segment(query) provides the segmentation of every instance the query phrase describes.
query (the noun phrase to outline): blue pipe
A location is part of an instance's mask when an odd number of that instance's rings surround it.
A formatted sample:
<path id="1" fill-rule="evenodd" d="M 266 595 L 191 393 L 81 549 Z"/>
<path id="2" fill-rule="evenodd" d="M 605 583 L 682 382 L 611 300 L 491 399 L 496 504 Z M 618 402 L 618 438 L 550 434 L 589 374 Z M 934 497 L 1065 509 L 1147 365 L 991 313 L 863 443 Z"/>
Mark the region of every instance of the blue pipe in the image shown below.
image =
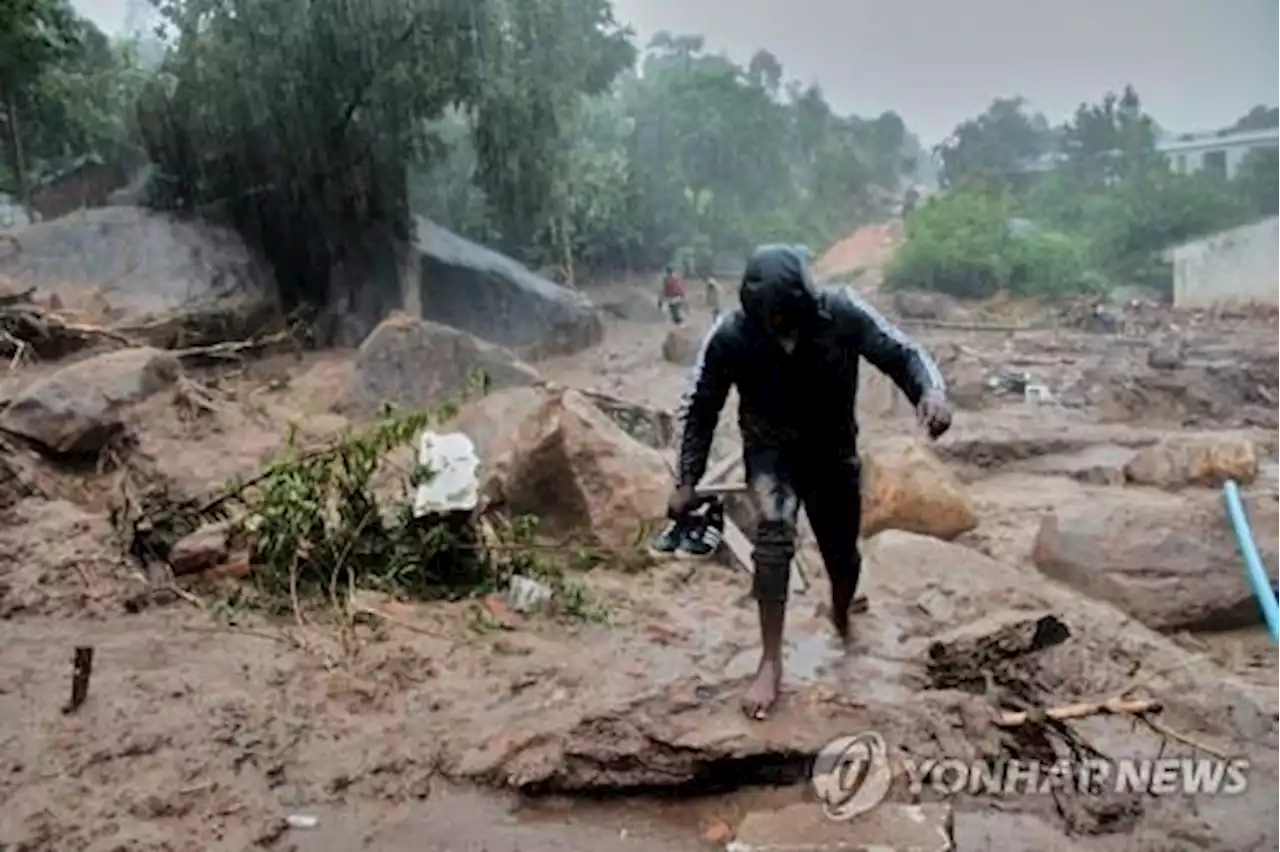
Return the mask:
<path id="1" fill-rule="evenodd" d="M 1280 605 L 1256 546 L 1241 499 L 1236 482 L 1229 479 L 1224 485 L 1224 494 L 1228 516 L 1234 531 L 1238 551 L 1245 564 L 1247 575 L 1274 643 L 1280 641 Z"/>

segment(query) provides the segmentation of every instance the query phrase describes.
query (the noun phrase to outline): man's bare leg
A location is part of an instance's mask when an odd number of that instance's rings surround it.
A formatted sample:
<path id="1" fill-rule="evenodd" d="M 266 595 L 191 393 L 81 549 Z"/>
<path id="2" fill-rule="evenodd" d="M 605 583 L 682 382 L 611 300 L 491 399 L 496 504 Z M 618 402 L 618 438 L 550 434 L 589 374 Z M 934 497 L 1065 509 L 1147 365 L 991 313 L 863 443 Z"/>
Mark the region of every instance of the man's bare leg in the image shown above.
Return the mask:
<path id="1" fill-rule="evenodd" d="M 762 648 L 760 660 L 755 678 L 742 698 L 743 713 L 754 719 L 762 719 L 766 717 L 779 697 L 783 667 L 782 656 L 783 637 L 785 621 L 785 602 L 759 602 L 758 607 Z"/>
<path id="2" fill-rule="evenodd" d="M 861 560 L 857 539 L 860 517 L 859 469 L 854 461 L 821 466 L 815 478 L 812 493 L 806 494 L 806 510 L 826 568 L 831 588 L 831 619 L 837 635 L 847 649 L 852 637 L 850 623 L 861 573 Z"/>

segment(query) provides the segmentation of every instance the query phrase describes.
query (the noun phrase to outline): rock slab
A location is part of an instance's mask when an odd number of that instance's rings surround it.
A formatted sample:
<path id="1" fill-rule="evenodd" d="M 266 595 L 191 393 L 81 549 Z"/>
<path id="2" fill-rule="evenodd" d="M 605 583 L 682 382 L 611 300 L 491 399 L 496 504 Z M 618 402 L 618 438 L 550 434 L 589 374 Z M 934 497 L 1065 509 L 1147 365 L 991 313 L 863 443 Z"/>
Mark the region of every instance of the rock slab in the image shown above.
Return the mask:
<path id="1" fill-rule="evenodd" d="M 1062 509 L 1043 518 L 1033 549 L 1033 560 L 1040 571 L 1090 597 L 1111 603 L 1151 628 L 1162 631 L 1230 630 L 1258 624 L 1260 617 L 1221 498 L 1216 493 L 1176 498 L 1169 495 L 1151 495 L 1141 500 L 1131 495 L 1097 499 L 1086 505 Z M 1274 584 L 1277 576 L 1277 538 L 1280 533 L 1276 500 L 1270 496 L 1246 497 L 1246 506 L 1256 542 Z"/>
<path id="2" fill-rule="evenodd" d="M 680 326 L 670 330 L 664 340 L 662 347 L 662 356 L 665 361 L 683 366 L 692 366 L 700 350 L 704 332 L 685 326 Z"/>
<path id="3" fill-rule="evenodd" d="M 67 366 L 23 389 L 0 415 L 0 430 L 26 438 L 47 452 L 58 455 L 79 455 L 100 452 L 123 428 L 122 411 L 125 406 L 139 402 L 172 385 L 181 374 L 181 365 L 172 353 L 152 348 L 140 347 L 99 355 Z"/>
<path id="4" fill-rule="evenodd" d="M 420 217 L 413 242 L 418 253 L 423 317 L 469 332 L 485 340 L 520 351 L 529 358 L 574 353 L 599 343 L 603 337 L 603 320 L 590 301 L 580 293 L 548 281 L 511 258 L 463 238 Z"/>
<path id="5" fill-rule="evenodd" d="M 469 390 L 478 370 L 487 377 L 490 390 L 531 385 L 541 380 L 536 371 L 508 350 L 483 341 L 466 332 L 397 312 L 382 321 L 359 347 L 347 396 L 347 406 L 365 415 L 375 415 L 383 404 L 388 402 L 404 409 L 417 410 L 455 399 Z"/>

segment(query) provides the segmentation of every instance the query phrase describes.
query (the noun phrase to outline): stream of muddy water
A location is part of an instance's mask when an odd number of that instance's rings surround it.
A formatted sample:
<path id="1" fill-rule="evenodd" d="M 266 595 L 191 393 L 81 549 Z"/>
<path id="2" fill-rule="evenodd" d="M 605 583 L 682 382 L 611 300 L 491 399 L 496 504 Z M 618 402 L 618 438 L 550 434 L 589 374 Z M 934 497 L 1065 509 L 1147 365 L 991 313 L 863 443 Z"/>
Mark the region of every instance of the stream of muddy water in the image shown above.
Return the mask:
<path id="1" fill-rule="evenodd" d="M 628 798 L 601 802 L 567 798 L 525 799 L 514 794 L 498 794 L 436 783 L 427 801 L 394 809 L 363 806 L 326 807 L 305 813 L 316 818 L 315 828 L 290 831 L 290 839 L 300 852 L 349 852 L 363 848 L 383 852 L 597 852 L 601 850 L 643 850 L 647 852 L 685 852 L 723 847 L 727 830 L 752 810 L 778 808 L 805 798 L 805 787 L 745 789 L 728 794 L 687 800 Z"/>

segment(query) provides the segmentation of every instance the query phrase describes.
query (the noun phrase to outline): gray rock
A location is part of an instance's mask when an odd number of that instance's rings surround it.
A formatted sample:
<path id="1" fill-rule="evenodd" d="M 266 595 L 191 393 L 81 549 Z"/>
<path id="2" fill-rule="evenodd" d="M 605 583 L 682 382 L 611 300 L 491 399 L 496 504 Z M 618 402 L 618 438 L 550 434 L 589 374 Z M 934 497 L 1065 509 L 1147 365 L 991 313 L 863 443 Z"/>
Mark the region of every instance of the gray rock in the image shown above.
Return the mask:
<path id="1" fill-rule="evenodd" d="M 0 256 L 0 275 L 12 278 L 24 287 L 37 286 L 39 295 L 57 294 L 66 302 L 69 294 L 96 292 L 119 314 L 138 316 L 188 310 L 226 302 L 275 304 L 275 288 L 270 269 L 250 252 L 238 235 L 226 228 L 133 207 L 117 206 L 86 210 L 15 231 L 21 250 Z"/>
<path id="2" fill-rule="evenodd" d="M 476 371 L 483 371 L 492 390 L 532 385 L 540 381 L 538 373 L 509 350 L 485 342 L 457 329 L 397 313 L 384 320 L 361 345 L 357 353 L 354 373 L 347 397 L 347 407 L 363 415 L 376 415 L 383 403 L 391 403 L 402 409 L 420 409 L 456 398 L 468 390 Z"/>
<path id="3" fill-rule="evenodd" d="M 23 389 L 0 415 L 0 429 L 29 440 L 47 452 L 60 455 L 80 455 L 100 452 L 123 429 L 122 410 L 127 405 L 139 402 L 172 385 L 181 374 L 180 364 L 172 353 L 150 348 L 133 348 L 96 356 L 67 366 Z"/>
<path id="4" fill-rule="evenodd" d="M 482 339 L 517 350 L 528 357 L 574 353 L 599 343 L 603 336 L 603 322 L 598 312 L 586 296 L 543 279 L 513 259 L 465 239 L 422 218 L 418 219 L 414 244 L 419 254 L 422 311 L 425 318 L 475 334 Z"/>
<path id="5" fill-rule="evenodd" d="M 1044 518 L 1032 553 L 1035 564 L 1045 575 L 1093 598 L 1110 603 L 1152 629 L 1164 631 L 1228 630 L 1259 624 L 1260 616 L 1220 496 L 1215 493 L 1182 498 L 1127 489 L 1125 493 L 1055 512 Z M 1257 494 L 1247 506 L 1254 537 L 1274 585 L 1277 575 L 1277 541 L 1280 531 L 1275 497 Z"/>

